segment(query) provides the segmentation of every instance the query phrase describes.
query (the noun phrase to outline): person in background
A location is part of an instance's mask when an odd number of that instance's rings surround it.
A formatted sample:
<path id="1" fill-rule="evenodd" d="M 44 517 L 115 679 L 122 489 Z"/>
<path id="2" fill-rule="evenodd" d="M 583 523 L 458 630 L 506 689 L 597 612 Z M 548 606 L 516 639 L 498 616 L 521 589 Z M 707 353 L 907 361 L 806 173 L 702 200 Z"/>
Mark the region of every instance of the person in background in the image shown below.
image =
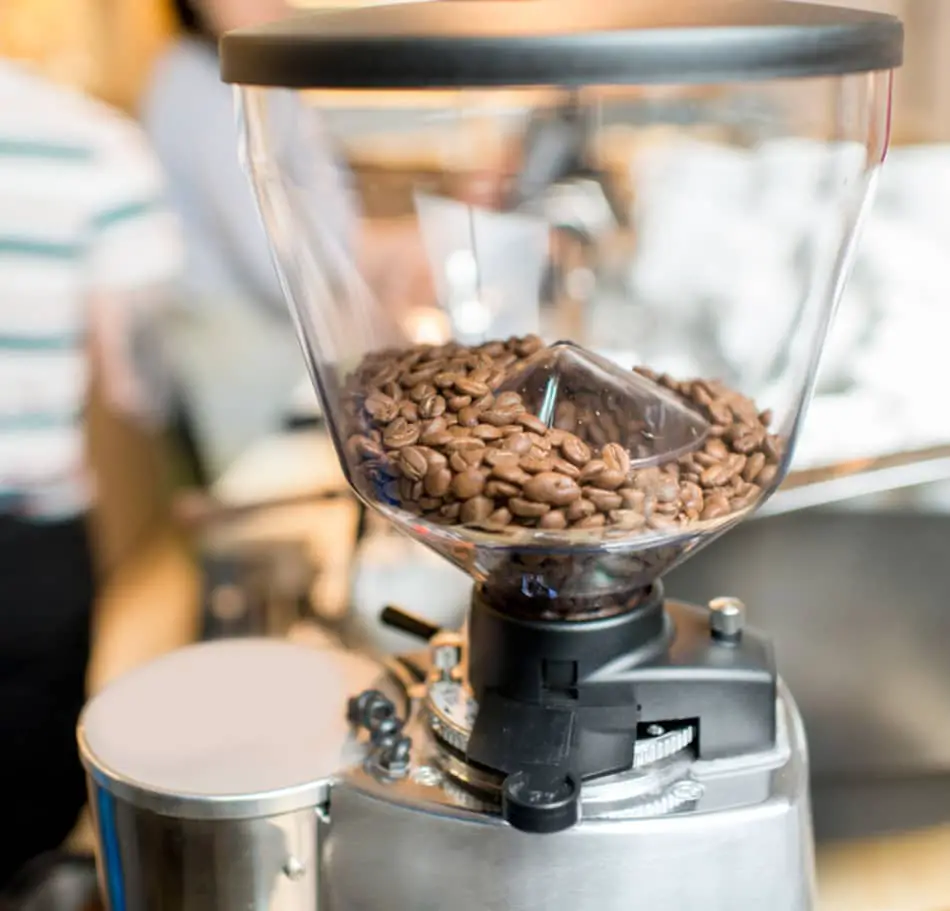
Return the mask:
<path id="1" fill-rule="evenodd" d="M 238 138 L 231 87 L 221 83 L 216 46 L 218 36 L 227 30 L 279 18 L 288 12 L 284 0 L 174 0 L 183 31 L 158 58 L 140 108 L 141 119 L 169 179 L 171 198 L 182 222 L 187 251 L 178 318 L 168 328 L 168 344 L 180 382 L 182 405 L 188 416 L 206 475 L 212 480 L 258 438 L 279 430 L 295 389 L 305 372 L 251 187 L 238 160 Z"/>
<path id="2" fill-rule="evenodd" d="M 85 801 L 84 778 L 77 755 L 75 727 L 84 699 L 91 644 L 91 625 L 98 584 L 89 529 L 96 489 L 86 461 L 84 416 L 94 367 L 108 406 L 155 428 L 166 407 L 140 343 L 180 269 L 182 254 L 176 219 L 163 202 L 163 181 L 140 128 L 127 118 L 76 92 L 53 84 L 12 60 L 0 59 L 0 745 L 0 781 L 4 781 L 3 823 L 10 835 L 0 856 L 0 885 L 31 856 L 59 845 L 72 828 Z"/>

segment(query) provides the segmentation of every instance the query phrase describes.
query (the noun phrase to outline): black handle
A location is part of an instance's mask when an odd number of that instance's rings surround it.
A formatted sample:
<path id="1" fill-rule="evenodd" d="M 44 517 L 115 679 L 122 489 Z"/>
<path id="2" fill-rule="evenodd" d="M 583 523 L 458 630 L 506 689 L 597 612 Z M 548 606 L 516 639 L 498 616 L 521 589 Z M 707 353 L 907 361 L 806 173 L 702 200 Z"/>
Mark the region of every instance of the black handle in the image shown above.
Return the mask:
<path id="1" fill-rule="evenodd" d="M 387 605 L 380 614 L 380 620 L 386 626 L 427 642 L 440 631 L 440 627 L 436 626 L 422 618 L 418 617 L 392 605 Z"/>

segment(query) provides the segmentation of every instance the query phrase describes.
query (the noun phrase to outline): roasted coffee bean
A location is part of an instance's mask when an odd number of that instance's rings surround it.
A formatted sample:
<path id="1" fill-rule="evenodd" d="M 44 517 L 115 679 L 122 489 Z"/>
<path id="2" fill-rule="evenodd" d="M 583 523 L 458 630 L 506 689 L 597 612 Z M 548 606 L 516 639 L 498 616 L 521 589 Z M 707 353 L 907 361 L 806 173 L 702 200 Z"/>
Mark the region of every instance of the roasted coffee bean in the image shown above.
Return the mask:
<path id="1" fill-rule="evenodd" d="M 447 452 L 456 452 L 469 449 L 481 449 L 485 448 L 485 442 L 470 435 L 455 437 L 445 444 L 443 448 Z"/>
<path id="2" fill-rule="evenodd" d="M 364 403 L 364 407 L 367 413 L 374 419 L 384 423 L 388 423 L 394 419 L 397 413 L 399 405 L 393 398 L 380 391 L 375 391 L 368 396 Z"/>
<path id="3" fill-rule="evenodd" d="M 598 510 L 605 512 L 618 509 L 623 505 L 623 499 L 620 494 L 614 491 L 605 490 L 597 488 L 585 488 L 584 495 Z"/>
<path id="4" fill-rule="evenodd" d="M 552 466 L 552 470 L 559 472 L 575 479 L 579 478 L 580 474 L 580 470 L 573 464 L 564 459 L 555 456 L 550 459 Z"/>
<path id="5" fill-rule="evenodd" d="M 388 448 L 400 448 L 412 445 L 418 441 L 420 434 L 420 428 L 418 424 L 411 423 L 403 417 L 398 417 L 388 424 L 383 434 L 383 443 Z"/>
<path id="6" fill-rule="evenodd" d="M 706 498 L 705 505 L 701 515 L 702 520 L 714 520 L 722 517 L 728 515 L 731 509 L 728 499 L 721 493 L 716 493 Z"/>
<path id="7" fill-rule="evenodd" d="M 704 450 L 705 454 L 712 457 L 716 461 L 722 461 L 728 456 L 729 452 L 728 448 L 721 438 L 711 438 L 705 443 Z"/>
<path id="8" fill-rule="evenodd" d="M 766 458 L 763 452 L 757 452 L 750 455 L 742 472 L 743 479 L 748 482 L 754 482 L 759 475 L 766 464 Z"/>
<path id="9" fill-rule="evenodd" d="M 565 433 L 560 444 L 561 453 L 566 460 L 578 467 L 582 468 L 591 460 L 591 455 L 590 448 L 580 439 L 572 433 Z"/>
<path id="10" fill-rule="evenodd" d="M 449 465 L 453 471 L 459 472 L 463 472 L 473 468 L 477 468 L 481 465 L 485 453 L 485 449 L 465 449 L 467 450 L 457 451 L 452 453 L 449 459 Z"/>
<path id="11" fill-rule="evenodd" d="M 485 521 L 486 524 L 490 526 L 503 527 L 511 524 L 513 518 L 511 513 L 508 509 L 503 507 L 496 510 L 489 515 Z"/>
<path id="12" fill-rule="evenodd" d="M 452 396 L 447 399 L 447 408 L 454 412 L 458 412 L 462 409 L 470 405 L 473 397 L 465 395 L 455 395 L 457 396 Z"/>
<path id="13" fill-rule="evenodd" d="M 544 347 L 539 338 L 535 336 L 488 342 L 472 349 L 454 342 L 371 353 L 342 383 L 347 457 L 359 465 L 358 489 L 441 524 L 464 524 L 500 530 L 514 521 L 523 528 L 607 527 L 621 533 L 637 532 L 648 518 L 655 530 L 684 527 L 695 521 L 719 519 L 752 506 L 775 481 L 785 445 L 781 436 L 767 434 L 773 416 L 719 381 L 699 379 L 683 381 L 639 367 L 636 371 L 648 381 L 656 382 L 707 417 L 711 423 L 700 449 L 655 467 L 638 468 L 635 461 L 656 455 L 652 426 L 622 392 L 579 385 L 554 410 L 553 428 L 527 409 L 521 393 L 511 388 L 498 392 L 526 359 Z"/>
<path id="14" fill-rule="evenodd" d="M 564 512 L 560 510 L 554 510 L 547 513 L 540 518 L 538 523 L 538 527 L 548 530 L 561 530 L 567 527 L 568 521 Z"/>
<path id="15" fill-rule="evenodd" d="M 641 513 L 635 510 L 629 509 L 614 509 L 609 514 L 609 518 L 611 523 L 619 528 L 626 530 L 636 530 L 642 528 L 646 523 L 646 517 Z"/>
<path id="16" fill-rule="evenodd" d="M 452 472 L 447 468 L 430 468 L 424 479 L 424 487 L 427 494 L 431 497 L 442 497 L 448 492 L 451 486 L 453 478 Z"/>
<path id="17" fill-rule="evenodd" d="M 518 462 L 503 461 L 505 462 L 497 462 L 492 468 L 490 476 L 495 479 L 521 486 L 533 477 L 519 467 Z"/>
<path id="18" fill-rule="evenodd" d="M 446 430 L 441 430 L 421 435 L 420 442 L 429 447 L 434 447 L 443 446 L 454 439 L 453 435 Z"/>
<path id="19" fill-rule="evenodd" d="M 489 480 L 486 485 L 484 492 L 486 496 L 494 498 L 505 498 L 514 496 L 518 496 L 521 492 L 521 488 L 517 485 L 502 481 L 496 480 Z"/>
<path id="20" fill-rule="evenodd" d="M 472 435 L 477 438 L 487 441 L 494 441 L 502 438 L 503 436 L 501 429 L 488 424 L 479 424 L 472 429 Z"/>
<path id="21" fill-rule="evenodd" d="M 592 480 L 602 472 L 606 470 L 606 464 L 601 460 L 595 459 L 588 462 L 581 469 L 578 480 L 582 483 L 586 483 Z"/>
<path id="22" fill-rule="evenodd" d="M 436 394 L 430 394 L 421 399 L 418 403 L 418 412 L 420 417 L 424 419 L 434 419 L 445 413 L 446 407 L 446 402 L 443 396 Z"/>
<path id="23" fill-rule="evenodd" d="M 713 488 L 721 486 L 727 483 L 730 478 L 731 474 L 730 468 L 724 464 L 716 464 L 705 469 L 700 476 L 700 482 L 703 488 Z"/>
<path id="24" fill-rule="evenodd" d="M 576 481 L 564 475 L 554 472 L 542 472 L 524 483 L 523 488 L 525 497 L 533 501 L 546 503 L 559 507 L 568 505 L 581 497 L 581 489 Z"/>
<path id="25" fill-rule="evenodd" d="M 485 382 L 474 380 L 467 377 L 460 377 L 455 380 L 454 387 L 461 396 L 475 398 L 485 395 L 491 391 Z"/>
<path id="26" fill-rule="evenodd" d="M 593 529 L 603 527 L 606 523 L 606 519 L 604 515 L 600 513 L 585 517 L 574 523 L 573 527 L 580 529 Z"/>
<path id="27" fill-rule="evenodd" d="M 531 437 L 525 433 L 521 433 L 512 435 L 506 438 L 502 445 L 503 450 L 520 455 L 527 455 L 533 445 Z"/>
<path id="28" fill-rule="evenodd" d="M 630 468 L 630 458 L 628 453 L 624 447 L 618 443 L 610 443 L 603 447 L 601 458 L 610 470 L 620 471 L 625 477 Z"/>
<path id="29" fill-rule="evenodd" d="M 550 472 L 554 470 L 554 465 L 553 460 L 545 457 L 538 457 L 529 454 L 520 459 L 519 464 L 522 469 L 531 474 L 538 474 L 544 472 Z"/>
<path id="30" fill-rule="evenodd" d="M 458 519 L 463 508 L 462 504 L 458 502 L 443 505 L 439 510 L 439 515 L 448 519 Z M 462 522 L 466 521 L 463 517 Z"/>
<path id="31" fill-rule="evenodd" d="M 399 403 L 399 415 L 406 419 L 409 422 L 414 424 L 419 421 L 419 414 L 417 405 L 413 402 L 409 400 L 404 400 Z"/>
<path id="32" fill-rule="evenodd" d="M 466 406 L 458 411 L 458 418 L 461 425 L 468 427 L 476 427 L 480 422 L 480 412 L 475 406 Z"/>
<path id="33" fill-rule="evenodd" d="M 461 472 L 454 477 L 451 487 L 451 492 L 461 500 L 467 500 L 473 497 L 481 495 L 484 489 L 487 478 L 486 473 L 476 468 L 470 468 Z"/>
<path id="34" fill-rule="evenodd" d="M 409 391 L 408 396 L 413 402 L 418 403 L 428 396 L 437 394 L 437 390 L 431 383 L 421 382 L 412 387 Z"/>
<path id="35" fill-rule="evenodd" d="M 541 436 L 545 434 L 548 429 L 547 425 L 539 418 L 529 412 L 525 412 L 518 415 L 517 422 L 527 429 Z"/>
<path id="36" fill-rule="evenodd" d="M 763 488 L 772 485 L 776 477 L 778 470 L 778 466 L 774 464 L 768 464 L 760 471 L 755 480 Z"/>
<path id="37" fill-rule="evenodd" d="M 492 514 L 494 509 L 494 502 L 487 497 L 478 495 L 468 499 L 461 505 L 461 518 L 462 522 L 468 524 L 481 522 L 489 518 Z"/>
<path id="38" fill-rule="evenodd" d="M 408 446 L 403 449 L 400 454 L 399 463 L 400 468 L 404 476 L 412 481 L 419 481 L 423 479 L 429 470 L 429 463 L 425 453 L 419 447 L 413 446 Z"/>
<path id="39" fill-rule="evenodd" d="M 537 501 L 531 501 L 518 497 L 513 497 L 508 502 L 508 509 L 516 516 L 524 518 L 538 518 L 548 512 L 551 508 L 550 504 Z"/>
<path id="40" fill-rule="evenodd" d="M 566 514 L 570 522 L 575 522 L 588 516 L 590 516 L 597 512 L 597 508 L 594 503 L 587 499 L 579 499 L 566 508 Z"/>

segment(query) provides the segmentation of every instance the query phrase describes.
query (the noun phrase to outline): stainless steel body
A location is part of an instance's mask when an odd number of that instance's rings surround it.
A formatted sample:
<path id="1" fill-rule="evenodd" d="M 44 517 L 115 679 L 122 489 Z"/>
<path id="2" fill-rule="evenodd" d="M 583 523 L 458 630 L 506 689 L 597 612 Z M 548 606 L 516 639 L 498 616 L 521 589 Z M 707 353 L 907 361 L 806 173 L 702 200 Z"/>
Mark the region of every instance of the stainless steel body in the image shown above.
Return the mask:
<path id="1" fill-rule="evenodd" d="M 159 814 L 114 797 L 92 781 L 90 788 L 90 801 L 98 833 L 101 888 L 110 911 L 238 911 L 316 911 L 322 907 L 319 886 L 319 820 L 315 809 L 307 808 L 290 813 L 247 819 L 187 819 Z"/>
<path id="2" fill-rule="evenodd" d="M 575 828 L 553 835 L 526 835 L 465 804 L 464 796 L 445 786 L 445 778 L 421 751 L 406 779 L 386 784 L 363 771 L 351 772 L 332 787 L 322 869 L 327 911 L 387 908 L 426 911 L 451 907 L 455 911 L 627 911 L 632 907 L 684 911 L 701 908 L 711 911 L 810 911 L 813 907 L 813 863 L 806 748 L 797 708 L 784 689 L 780 699 L 780 739 L 775 751 L 737 761 L 688 764 L 646 803 L 641 796 L 627 807 L 597 800 L 597 788 L 585 787 L 583 819 Z"/>

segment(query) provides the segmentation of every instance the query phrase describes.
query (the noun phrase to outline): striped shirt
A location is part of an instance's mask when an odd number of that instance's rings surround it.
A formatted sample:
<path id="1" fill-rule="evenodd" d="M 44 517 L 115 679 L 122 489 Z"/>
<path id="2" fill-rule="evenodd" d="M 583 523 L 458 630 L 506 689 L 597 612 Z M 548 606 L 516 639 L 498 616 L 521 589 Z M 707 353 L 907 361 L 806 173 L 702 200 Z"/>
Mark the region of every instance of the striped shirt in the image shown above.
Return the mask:
<path id="1" fill-rule="evenodd" d="M 75 515 L 89 507 L 93 491 L 84 466 L 85 443 L 83 421 L 90 372 L 89 341 L 94 327 L 103 327 L 104 381 L 114 379 L 127 387 L 111 389 L 110 399 L 146 406 L 134 386 L 132 365 L 120 362 L 130 349 L 126 334 L 147 315 L 137 310 L 156 297 L 155 291 L 175 280 L 182 258 L 176 222 L 163 205 L 161 175 L 137 126 L 122 115 L 76 92 L 54 85 L 11 62 L 0 60 L 0 510 L 47 518 Z"/>

